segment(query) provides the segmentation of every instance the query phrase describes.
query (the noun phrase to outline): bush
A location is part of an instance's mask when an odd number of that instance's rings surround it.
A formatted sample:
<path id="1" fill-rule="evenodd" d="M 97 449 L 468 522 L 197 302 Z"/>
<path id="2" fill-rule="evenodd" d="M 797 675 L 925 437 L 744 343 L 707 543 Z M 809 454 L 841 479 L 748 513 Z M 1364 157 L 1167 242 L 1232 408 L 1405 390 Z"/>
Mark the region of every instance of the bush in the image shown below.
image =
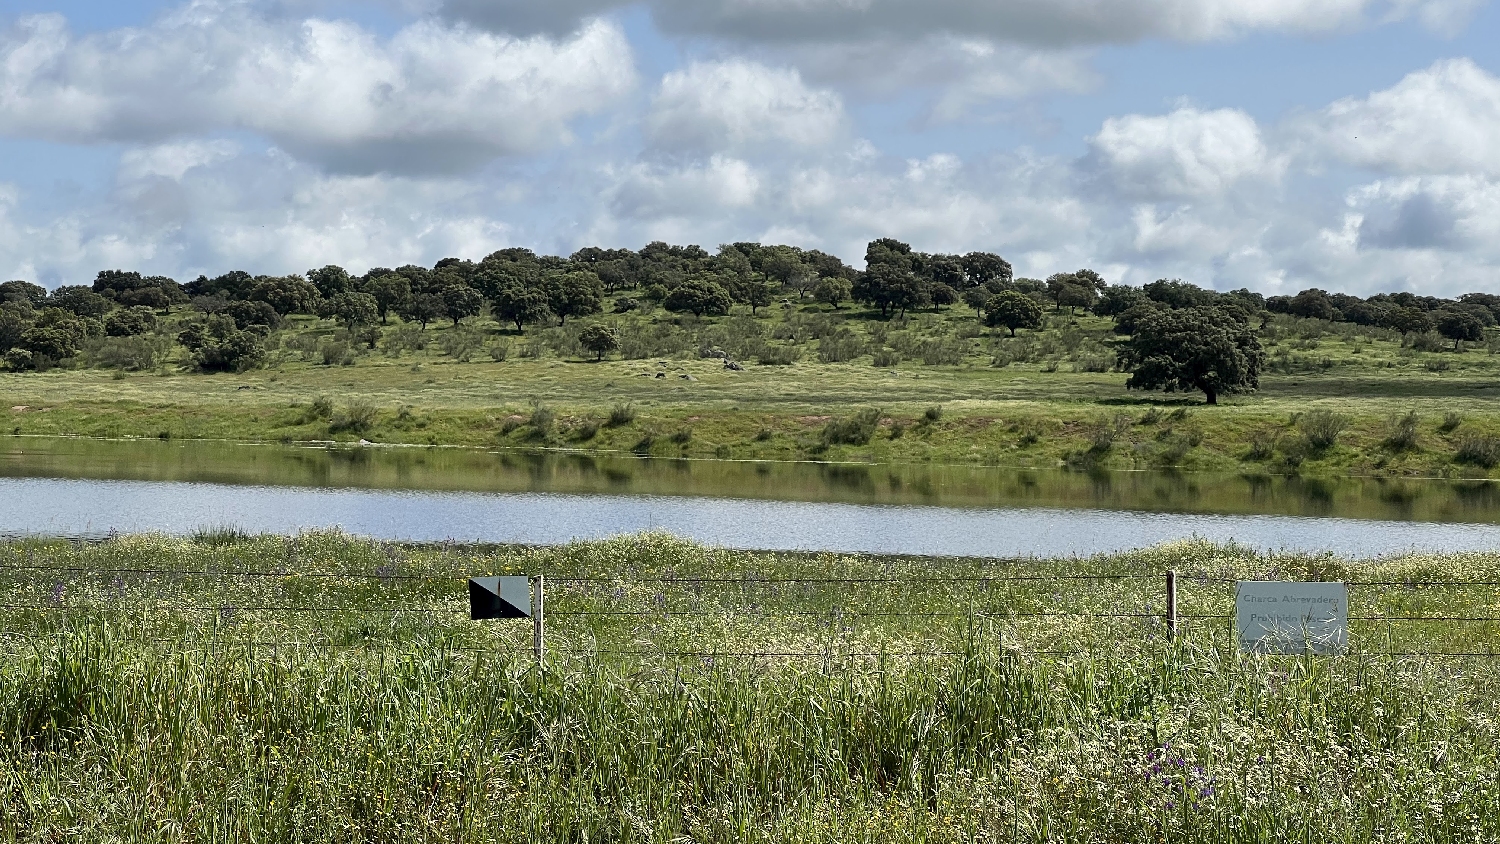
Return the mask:
<path id="1" fill-rule="evenodd" d="M 1500 464 L 1500 438 L 1486 435 L 1470 434 L 1461 438 L 1457 446 L 1455 462 L 1476 465 L 1489 470 Z"/>
<path id="2" fill-rule="evenodd" d="M 350 432 L 357 433 L 364 433 L 372 427 L 378 414 L 378 410 L 372 403 L 362 400 L 353 400 L 343 410 L 334 414 L 329 425 L 330 433 Z"/>
<path id="3" fill-rule="evenodd" d="M 762 365 L 791 365 L 801 358 L 800 350 L 792 346 L 779 346 L 767 344 L 757 352 L 756 357 L 758 363 Z"/>
<path id="4" fill-rule="evenodd" d="M 917 353 L 924 365 L 931 366 L 947 365 L 951 366 L 960 364 L 969 351 L 969 344 L 965 341 L 950 337 L 925 340 L 917 347 Z"/>
<path id="5" fill-rule="evenodd" d="M 323 365 L 328 366 L 340 365 L 345 366 L 353 365 L 357 354 L 353 347 L 346 340 L 333 338 L 326 338 L 320 345 L 318 351 Z"/>
<path id="6" fill-rule="evenodd" d="M 438 340 L 438 345 L 444 354 L 461 362 L 469 362 L 474 354 L 483 346 L 482 335 L 477 330 L 456 327 L 442 334 Z"/>
<path id="7" fill-rule="evenodd" d="M 113 336 L 100 339 L 90 352 L 97 365 L 109 368 L 132 371 L 145 371 L 153 369 L 166 352 L 165 344 L 160 337 L 138 336 Z"/>
<path id="8" fill-rule="evenodd" d="M 1443 433 L 1450 433 L 1460 427 L 1462 423 L 1462 417 L 1456 412 L 1450 411 L 1445 413 L 1442 421 L 1438 427 L 1438 430 Z"/>
<path id="9" fill-rule="evenodd" d="M 850 330 L 842 329 L 837 332 L 823 337 L 819 342 L 818 358 L 821 363 L 840 363 L 850 361 L 864 352 L 864 344 Z"/>
<path id="10" fill-rule="evenodd" d="M 685 445 L 692 440 L 692 432 L 691 428 L 684 427 L 671 434 L 669 438 L 671 442 L 681 445 Z"/>
<path id="11" fill-rule="evenodd" d="M 939 405 L 933 405 L 924 410 L 923 417 L 923 421 L 929 424 L 939 421 L 943 415 L 943 408 Z"/>
<path id="12" fill-rule="evenodd" d="M 850 416 L 829 420 L 822 433 L 821 439 L 824 445 L 840 444 L 867 445 L 873 437 L 880 418 L 880 410 L 872 408 L 864 410 Z"/>
<path id="13" fill-rule="evenodd" d="M 631 424 L 636 419 L 636 414 L 632 404 L 627 403 L 625 404 L 616 404 L 611 410 L 606 424 L 611 427 L 620 427 Z"/>
<path id="14" fill-rule="evenodd" d="M 199 369 L 206 372 L 219 371 L 243 372 L 260 364 L 265 352 L 260 336 L 250 331 L 237 330 L 228 332 L 222 336 L 207 339 L 193 351 L 193 359 Z"/>
<path id="15" fill-rule="evenodd" d="M 493 361 L 498 362 L 503 362 L 508 358 L 510 350 L 510 345 L 508 341 L 503 340 L 497 340 L 489 344 L 487 351 Z"/>
<path id="16" fill-rule="evenodd" d="M 1341 432 L 1348 426 L 1346 417 L 1326 409 L 1316 409 L 1303 414 L 1296 423 L 1308 445 L 1315 450 L 1325 450 L 1335 445 Z"/>
<path id="17" fill-rule="evenodd" d="M 875 351 L 873 355 L 873 366 L 880 368 L 888 368 L 897 366 L 902 360 L 900 353 L 894 350 L 881 348 Z"/>
<path id="18" fill-rule="evenodd" d="M 1415 411 L 1411 411 L 1404 415 L 1391 417 L 1387 422 L 1388 432 L 1383 444 L 1390 450 L 1399 452 L 1409 450 L 1417 445 L 1419 417 Z"/>
<path id="19" fill-rule="evenodd" d="M 597 435 L 600 425 L 596 419 L 590 418 L 585 418 L 579 422 L 573 431 L 574 437 L 580 441 L 587 441 L 592 439 Z"/>
<path id="20" fill-rule="evenodd" d="M 539 437 L 546 437 L 552 432 L 555 422 L 555 414 L 551 409 L 542 404 L 536 404 L 533 409 L 527 423 Z"/>
<path id="21" fill-rule="evenodd" d="M 412 325 L 405 325 L 386 332 L 382 342 L 387 355 L 398 358 L 404 352 L 413 352 L 425 350 L 431 340 L 432 334 Z"/>
<path id="22" fill-rule="evenodd" d="M 1268 460 L 1273 456 L 1279 439 L 1278 433 L 1274 431 L 1259 431 L 1251 435 L 1249 450 L 1247 454 L 1248 459 L 1255 460 Z"/>
<path id="23" fill-rule="evenodd" d="M 308 415 L 314 419 L 328 419 L 332 417 L 334 410 L 334 404 L 332 400 L 326 396 L 319 396 L 314 399 L 309 408 Z"/>

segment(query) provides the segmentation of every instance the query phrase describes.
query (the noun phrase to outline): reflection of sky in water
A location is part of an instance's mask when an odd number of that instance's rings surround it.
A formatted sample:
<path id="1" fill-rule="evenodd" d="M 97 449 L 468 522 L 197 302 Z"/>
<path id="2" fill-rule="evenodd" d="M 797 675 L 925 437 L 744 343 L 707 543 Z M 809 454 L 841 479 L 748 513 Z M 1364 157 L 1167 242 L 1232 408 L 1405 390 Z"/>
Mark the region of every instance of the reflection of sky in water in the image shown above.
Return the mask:
<path id="1" fill-rule="evenodd" d="M 1362 556 L 1410 550 L 1500 549 L 1500 525 L 1426 523 L 1277 516 L 1214 516 L 1039 508 L 987 509 L 868 505 L 640 496 L 469 493 L 315 489 L 204 484 L 44 479 L 0 479 L 0 533 L 80 535 L 153 531 L 183 534 L 200 527 L 233 526 L 252 532 L 292 533 L 302 529 L 336 526 L 354 534 L 393 539 L 512 542 L 546 544 L 655 529 L 722 546 L 771 549 L 804 549 L 984 556 L 1089 554 L 1144 546 L 1191 536 L 1273 549 L 1329 550 Z"/>

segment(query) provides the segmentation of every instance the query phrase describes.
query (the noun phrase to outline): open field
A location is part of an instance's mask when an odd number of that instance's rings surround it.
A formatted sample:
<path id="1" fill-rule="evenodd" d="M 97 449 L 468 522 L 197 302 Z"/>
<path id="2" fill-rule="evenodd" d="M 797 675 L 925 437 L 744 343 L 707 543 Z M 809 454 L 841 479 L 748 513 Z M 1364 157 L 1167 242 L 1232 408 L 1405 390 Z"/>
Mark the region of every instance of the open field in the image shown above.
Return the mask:
<path id="1" fill-rule="evenodd" d="M 435 353 L 389 358 L 369 356 L 350 366 L 331 367 L 295 360 L 241 374 L 127 373 L 86 370 L 0 375 L 4 430 L 11 433 L 284 441 L 367 439 L 374 442 L 525 448 L 560 448 L 718 458 L 972 463 L 1013 466 L 1085 465 L 1112 468 L 1171 467 L 1277 473 L 1489 477 L 1500 459 L 1500 378 L 1491 355 L 1475 352 L 1462 355 L 1472 367 L 1433 373 L 1411 361 L 1404 370 L 1342 363 L 1323 373 L 1264 376 L 1261 391 L 1203 408 L 1198 398 L 1125 391 L 1123 373 L 1045 371 L 1045 365 L 876 366 L 810 362 L 727 371 L 717 359 L 606 360 L 600 364 L 559 358 L 456 362 Z M 829 423 L 869 408 L 881 410 L 868 442 L 842 442 L 828 435 Z M 1302 418 L 1318 409 L 1337 414 L 1345 423 L 1329 447 L 1310 446 Z M 1401 416 L 1416 413 L 1409 437 L 1399 437 Z M 611 420 L 612 411 L 627 407 L 631 418 Z"/>
<path id="2" fill-rule="evenodd" d="M 713 551 L 654 534 L 550 549 L 384 546 L 329 533 L 252 539 L 210 532 L 191 541 L 137 536 L 91 545 L 39 540 L 0 544 L 7 633 L 0 671 L 3 830 L 8 840 L 529 841 L 1483 841 L 1500 839 L 1500 706 L 1493 693 L 1500 669 L 1486 653 L 1499 643 L 1499 595 L 1500 554 L 1357 560 L 1262 555 L 1196 543 L 1086 560 L 917 559 Z M 1353 580 L 1354 652 L 1342 658 L 1240 657 L 1228 641 L 1226 613 L 1236 577 Z M 530 657 L 530 623 L 467 621 L 463 577 L 489 572 L 547 575 L 549 659 L 540 670 Z M 1183 634 L 1171 642 L 1161 622 L 1163 574 L 1181 571 Z"/>

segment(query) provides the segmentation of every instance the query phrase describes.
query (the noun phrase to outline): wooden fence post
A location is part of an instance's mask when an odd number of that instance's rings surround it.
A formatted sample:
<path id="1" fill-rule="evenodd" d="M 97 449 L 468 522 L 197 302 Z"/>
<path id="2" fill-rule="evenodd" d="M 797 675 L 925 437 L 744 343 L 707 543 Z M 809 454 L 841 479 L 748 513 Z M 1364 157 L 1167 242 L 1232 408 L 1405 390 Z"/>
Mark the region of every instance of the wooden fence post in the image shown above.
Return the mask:
<path id="1" fill-rule="evenodd" d="M 1177 588 L 1177 574 L 1175 570 L 1169 570 L 1166 575 L 1166 621 L 1170 637 L 1175 639 L 1178 631 Z"/>
<path id="2" fill-rule="evenodd" d="M 534 578 L 532 593 L 533 643 L 535 658 L 538 664 L 542 663 L 545 653 L 544 630 L 544 575 L 538 575 Z"/>

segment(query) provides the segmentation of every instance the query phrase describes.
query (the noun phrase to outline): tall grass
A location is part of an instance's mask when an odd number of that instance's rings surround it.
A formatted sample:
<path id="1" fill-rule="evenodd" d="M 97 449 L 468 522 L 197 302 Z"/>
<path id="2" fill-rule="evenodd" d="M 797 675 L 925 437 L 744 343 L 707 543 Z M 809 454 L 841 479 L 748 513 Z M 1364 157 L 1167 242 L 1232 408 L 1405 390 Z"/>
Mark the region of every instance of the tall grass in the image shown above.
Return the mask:
<path id="1" fill-rule="evenodd" d="M 1150 618 L 1108 618 L 1159 606 L 1160 571 L 1178 568 L 1185 615 L 1222 613 L 1229 598 L 1215 578 L 1235 576 L 1439 581 L 1496 579 L 1500 555 L 1415 556 L 1357 563 L 1324 556 L 1267 556 L 1196 542 L 1089 560 L 987 561 L 726 552 L 652 535 L 552 549 L 407 548 L 318 534 L 208 545 L 144 536 L 87 546 L 35 541 L 0 545 L 6 603 L 67 608 L 5 612 L 10 636 L 0 656 L 0 766 L 7 779 L 0 833 L 17 840 L 516 841 L 1487 841 L 1500 835 L 1500 705 L 1490 693 L 1500 674 L 1492 660 L 1387 657 L 1361 651 L 1480 648 L 1500 631 L 1491 625 L 1356 628 L 1356 654 L 1336 659 L 1243 656 L 1227 645 L 1221 622 L 1191 620 L 1175 642 Z M 526 622 L 470 623 L 463 615 L 462 574 L 546 571 L 554 655 L 540 668 L 528 656 Z M 1355 593 L 1361 614 L 1481 613 L 1494 594 L 1444 585 Z M 1007 580 L 1023 575 L 1130 575 L 1117 580 Z M 812 653 L 812 658 L 737 658 L 744 651 Z M 1096 613 L 1088 620 L 1021 614 L 1063 610 Z M 792 578 L 861 578 L 860 587 Z M 270 605 L 324 608 L 326 613 L 268 611 Z M 230 577 L 252 569 L 281 577 Z"/>

